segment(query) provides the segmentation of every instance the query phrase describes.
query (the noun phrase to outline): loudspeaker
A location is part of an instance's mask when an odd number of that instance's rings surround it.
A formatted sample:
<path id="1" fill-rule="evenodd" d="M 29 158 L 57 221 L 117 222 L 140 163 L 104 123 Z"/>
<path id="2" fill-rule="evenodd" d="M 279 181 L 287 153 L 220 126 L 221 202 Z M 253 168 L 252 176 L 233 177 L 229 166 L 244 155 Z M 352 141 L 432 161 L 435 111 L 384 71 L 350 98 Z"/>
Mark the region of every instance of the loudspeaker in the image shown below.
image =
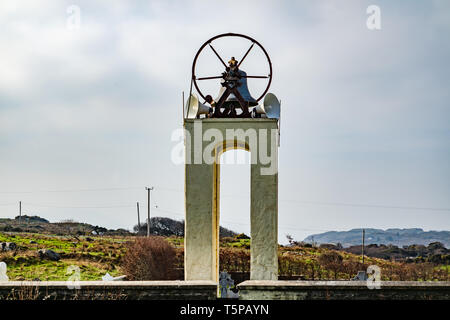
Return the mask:
<path id="1" fill-rule="evenodd" d="M 279 119 L 280 117 L 280 109 L 281 105 L 279 101 L 275 95 L 271 93 L 267 93 L 264 99 L 263 105 L 259 105 L 254 108 L 253 111 L 253 117 L 256 118 L 261 118 L 259 117 L 268 118 L 272 118 Z"/>
<path id="2" fill-rule="evenodd" d="M 197 95 L 195 94 L 191 94 L 189 98 L 188 98 L 186 102 L 185 113 L 185 118 L 192 119 L 197 118 L 202 114 L 206 114 L 206 115 L 212 112 L 212 108 L 204 104 L 200 103 Z"/>

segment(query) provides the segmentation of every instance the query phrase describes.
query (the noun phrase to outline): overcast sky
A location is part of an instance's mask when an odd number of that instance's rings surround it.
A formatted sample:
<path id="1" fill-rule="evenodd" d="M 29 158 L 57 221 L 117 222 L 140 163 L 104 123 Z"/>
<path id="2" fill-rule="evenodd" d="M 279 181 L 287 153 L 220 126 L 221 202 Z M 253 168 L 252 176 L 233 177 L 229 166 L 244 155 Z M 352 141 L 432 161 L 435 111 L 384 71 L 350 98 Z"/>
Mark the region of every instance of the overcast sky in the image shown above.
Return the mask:
<path id="1" fill-rule="evenodd" d="M 188 92 L 192 60 L 202 43 L 216 34 L 231 32 L 243 33 L 255 38 L 266 48 L 274 64 L 271 90 L 282 102 L 281 146 L 279 152 L 279 240 L 284 243 L 286 233 L 300 240 L 310 234 L 328 230 L 346 230 L 359 227 L 388 228 L 420 227 L 426 230 L 450 230 L 450 61 L 450 2 L 446 1 L 193 1 L 25 1 L 2 0 L 0 4 L 0 217 L 15 217 L 18 213 L 18 201 L 23 201 L 23 213 L 42 216 L 52 221 L 72 219 L 113 228 L 131 228 L 136 222 L 136 201 L 141 202 L 141 218 L 146 212 L 146 186 L 155 186 L 152 196 L 152 215 L 184 219 L 184 167 L 171 162 L 172 132 L 181 126 L 181 91 Z M 236 231 L 249 233 L 249 164 L 243 165 L 224 165 L 222 171 L 221 224 Z M 381 30 L 369 30 L 366 25 L 368 5 L 378 5 L 381 11 Z M 80 26 L 75 28 L 72 4 L 80 8 Z M 239 58 L 247 47 L 229 48 Z"/>

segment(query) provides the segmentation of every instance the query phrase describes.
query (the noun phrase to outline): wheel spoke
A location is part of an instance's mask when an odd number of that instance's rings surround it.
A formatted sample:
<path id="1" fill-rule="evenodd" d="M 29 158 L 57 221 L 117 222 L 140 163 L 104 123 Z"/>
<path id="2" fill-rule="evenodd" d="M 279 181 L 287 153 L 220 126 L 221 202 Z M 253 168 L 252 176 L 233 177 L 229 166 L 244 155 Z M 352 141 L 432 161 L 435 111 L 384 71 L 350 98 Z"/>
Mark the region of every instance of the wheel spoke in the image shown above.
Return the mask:
<path id="1" fill-rule="evenodd" d="M 216 76 L 204 77 L 196 78 L 196 80 L 203 80 L 218 79 L 223 78 L 222 74 L 221 76 Z"/>
<path id="2" fill-rule="evenodd" d="M 252 78 L 265 79 L 270 77 L 268 76 L 251 76 L 245 75 L 247 76 L 240 76 L 243 78 Z"/>
<path id="3" fill-rule="evenodd" d="M 221 62 L 225 67 L 226 69 L 227 67 L 227 66 L 223 60 L 216 51 L 210 43 L 209 44 L 209 45 L 212 50 L 216 55 Z"/>
<path id="4" fill-rule="evenodd" d="M 250 51 L 251 51 L 255 43 L 253 42 L 252 44 L 247 51 L 241 60 L 238 64 L 237 66 L 239 69 L 239 67 L 245 59 Z"/>

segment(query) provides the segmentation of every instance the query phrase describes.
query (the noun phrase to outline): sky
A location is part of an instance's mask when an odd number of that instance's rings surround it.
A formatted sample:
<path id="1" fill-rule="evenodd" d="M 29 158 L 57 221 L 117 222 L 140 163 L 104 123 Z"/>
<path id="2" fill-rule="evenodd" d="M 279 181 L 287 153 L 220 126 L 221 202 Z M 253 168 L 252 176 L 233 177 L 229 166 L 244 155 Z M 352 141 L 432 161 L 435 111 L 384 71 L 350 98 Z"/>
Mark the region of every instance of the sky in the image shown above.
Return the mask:
<path id="1" fill-rule="evenodd" d="M 173 132 L 182 127 L 182 92 L 189 93 L 192 62 L 199 47 L 208 39 L 218 34 L 230 32 L 243 33 L 256 39 L 266 48 L 273 65 L 273 79 L 270 89 L 282 102 L 281 142 L 279 152 L 279 242 L 285 242 L 287 233 L 299 241 L 311 234 L 332 230 L 347 230 L 355 228 L 422 228 L 426 230 L 450 230 L 450 107 L 449 102 L 450 2 L 442 1 L 245 1 L 62 1 L 58 0 L 20 1 L 0 1 L 0 217 L 16 217 L 21 200 L 23 214 L 42 216 L 53 222 L 70 219 L 113 228 L 131 229 L 136 223 L 136 202 L 140 203 L 142 220 L 146 212 L 146 186 L 154 186 L 151 196 L 151 215 L 184 219 L 184 166 L 172 162 L 171 153 L 176 143 L 170 140 Z M 221 165 L 221 225 L 236 231 L 250 233 L 249 199 L 250 175 L 248 164 Z M 380 10 L 380 29 L 369 29 L 366 22 L 371 15 L 366 8 L 375 4 Z M 248 48 L 247 44 L 221 48 L 239 57 Z M 246 59 L 256 71 L 259 64 L 256 54 Z M 259 85 L 248 81 L 251 92 L 257 91 Z M 242 151 L 229 151 L 224 156 L 234 156 Z"/>

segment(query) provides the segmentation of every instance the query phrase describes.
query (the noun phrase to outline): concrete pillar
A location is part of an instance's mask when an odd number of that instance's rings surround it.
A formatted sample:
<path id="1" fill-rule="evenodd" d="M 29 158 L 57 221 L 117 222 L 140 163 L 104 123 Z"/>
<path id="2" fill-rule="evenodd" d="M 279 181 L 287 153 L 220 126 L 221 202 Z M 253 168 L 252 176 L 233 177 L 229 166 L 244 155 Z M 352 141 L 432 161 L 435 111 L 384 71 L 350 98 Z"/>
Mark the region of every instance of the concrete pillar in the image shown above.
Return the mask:
<path id="1" fill-rule="evenodd" d="M 261 164 L 251 165 L 251 210 L 250 215 L 251 219 L 251 261 L 250 280 L 278 280 L 278 258 L 277 254 L 278 244 L 278 200 L 278 174 L 270 175 L 261 175 Z"/>
<path id="2" fill-rule="evenodd" d="M 217 264 L 216 257 L 217 245 L 215 221 L 213 214 L 213 203 L 212 199 L 213 195 L 213 165 L 201 164 L 191 164 L 186 166 L 185 173 L 186 180 L 185 205 L 186 214 L 185 219 L 185 258 L 185 280 L 208 280 L 217 281 L 215 273 Z"/>

